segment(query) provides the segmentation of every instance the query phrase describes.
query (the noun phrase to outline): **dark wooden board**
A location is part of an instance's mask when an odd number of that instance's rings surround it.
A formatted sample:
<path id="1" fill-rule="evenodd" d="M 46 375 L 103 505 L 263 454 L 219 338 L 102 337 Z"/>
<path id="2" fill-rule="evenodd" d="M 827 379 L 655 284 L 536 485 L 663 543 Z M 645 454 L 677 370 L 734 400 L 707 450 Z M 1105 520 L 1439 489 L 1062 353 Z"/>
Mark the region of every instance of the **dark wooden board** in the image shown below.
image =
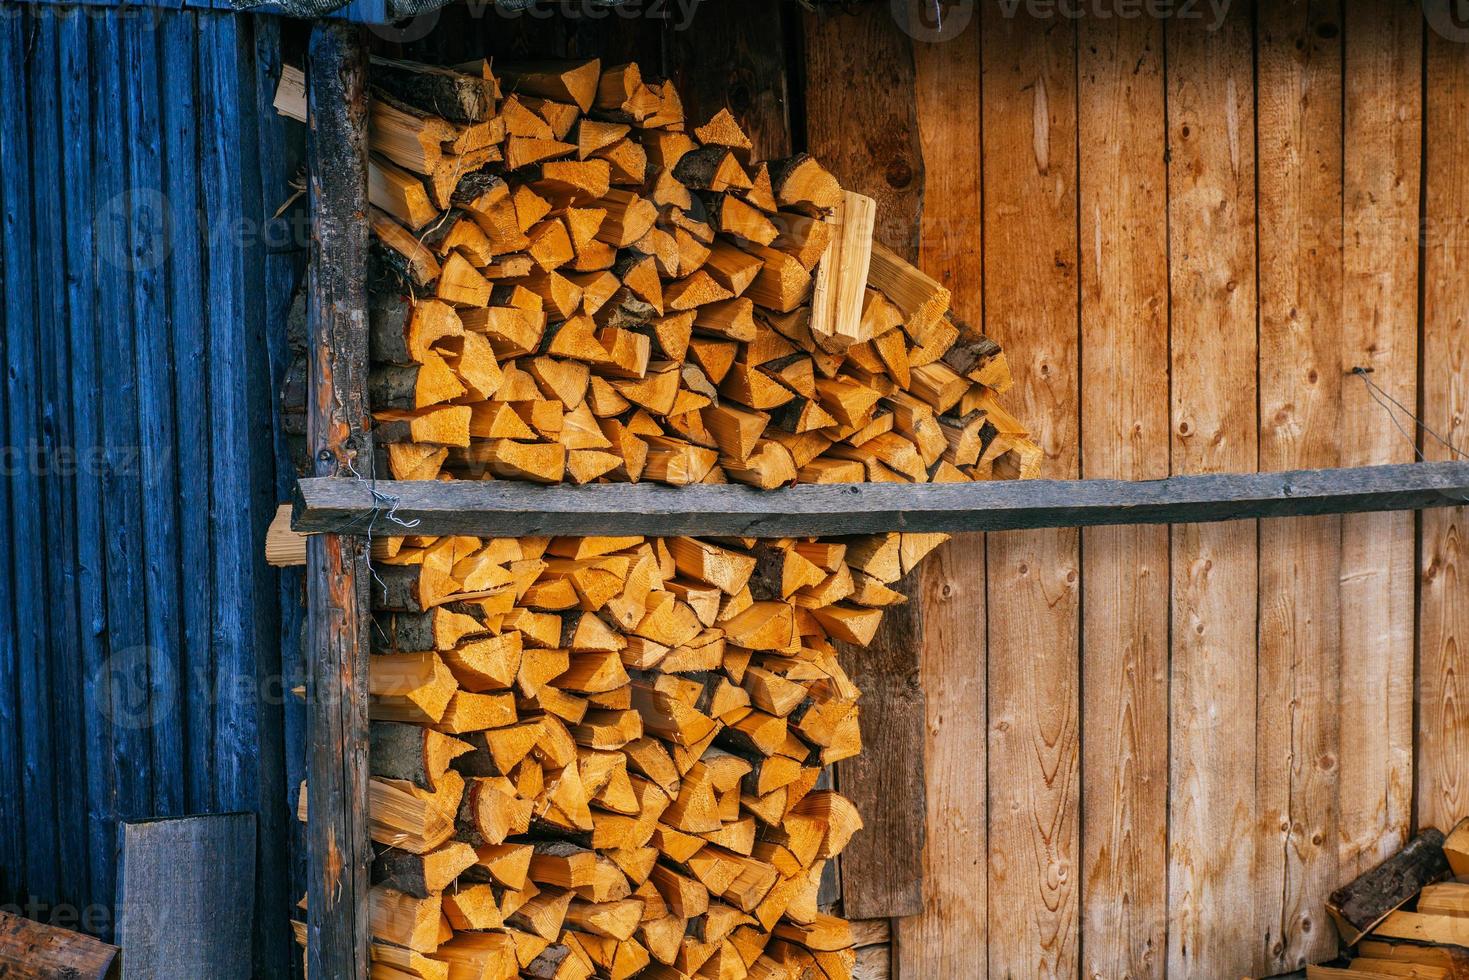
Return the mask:
<path id="1" fill-rule="evenodd" d="M 368 654 L 368 541 L 362 537 L 323 535 L 308 544 L 308 772 L 311 788 L 308 826 L 308 973 L 317 977 L 364 977 L 368 975 L 370 843 L 367 826 Z M 308 151 L 313 233 L 308 281 L 311 375 L 308 415 L 308 440 L 318 476 L 343 476 L 371 460 L 370 434 L 364 425 L 367 360 L 366 269 L 366 50 L 360 27 L 319 24 L 311 30 L 308 75 L 310 134 Z"/>
<path id="2" fill-rule="evenodd" d="M 911 601 L 888 609 L 872 642 L 864 648 L 841 644 L 842 660 L 863 695 L 860 710 L 863 753 L 838 764 L 839 790 L 856 803 L 865 823 L 862 832 L 854 836 L 841 857 L 842 914 L 851 919 L 880 918 L 913 915 L 923 911 L 923 854 L 926 836 L 926 801 L 924 755 L 925 698 L 917 655 L 923 644 L 923 619 L 920 602 Z M 916 571 L 896 586 L 911 598 L 920 595 Z"/>
<path id="3" fill-rule="evenodd" d="M 254 813 L 234 813 L 123 823 L 118 826 L 119 868 L 117 906 L 119 914 L 118 943 L 125 951 L 123 980 L 245 980 L 252 976 L 251 938 L 254 913 L 256 850 L 256 821 Z"/>
<path id="4" fill-rule="evenodd" d="M 699 4 L 685 21 L 681 13 L 666 23 L 663 43 L 665 70 L 678 89 L 690 125 L 699 126 L 726 107 L 740 123 L 753 144 L 753 160 L 773 160 L 789 156 L 793 150 L 786 70 L 787 48 L 782 16 L 789 6 L 786 0 L 747 0 L 741 3 Z"/>
<path id="5" fill-rule="evenodd" d="M 964 532 L 1107 525 L 1197 523 L 1284 516 L 1422 509 L 1462 505 L 1469 497 L 1469 462 L 1443 462 L 1273 473 L 1195 475 L 1148 481 L 1072 480 L 913 485 L 876 484 L 806 485 L 770 491 L 734 486 L 669 487 L 645 484 L 538 488 L 510 482 L 401 482 L 376 484 L 379 492 L 396 498 L 399 521 L 418 521 L 413 534 L 578 535 L 604 534 L 785 536 L 875 533 L 894 530 Z M 382 505 L 375 502 L 369 485 L 355 480 L 313 478 L 298 482 L 293 527 L 300 532 L 366 531 L 376 510 L 375 533 L 393 533 Z"/>
<path id="6" fill-rule="evenodd" d="M 119 976 L 118 948 L 81 934 L 38 923 L 0 910 L 0 976 L 12 980 L 50 980 L 61 976 L 78 980 L 112 980 Z"/>

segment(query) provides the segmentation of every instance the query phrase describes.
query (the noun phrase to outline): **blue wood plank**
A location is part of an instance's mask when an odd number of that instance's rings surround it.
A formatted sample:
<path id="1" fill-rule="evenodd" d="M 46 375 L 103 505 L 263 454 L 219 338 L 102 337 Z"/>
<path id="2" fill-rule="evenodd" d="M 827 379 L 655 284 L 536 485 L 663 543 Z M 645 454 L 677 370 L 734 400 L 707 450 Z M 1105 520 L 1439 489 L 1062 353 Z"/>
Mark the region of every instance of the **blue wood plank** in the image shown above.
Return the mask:
<path id="1" fill-rule="evenodd" d="M 84 906 L 88 871 L 85 821 L 59 816 L 85 813 L 85 781 L 64 776 L 85 771 L 82 742 L 65 734 L 78 729 L 81 719 L 81 666 L 77 655 L 79 628 L 76 587 L 74 487 L 77 467 L 71 417 L 71 361 L 65 331 L 57 328 L 66 320 L 65 295 L 57 286 L 59 271 L 64 267 L 62 183 L 56 179 L 32 181 L 36 275 L 33 285 L 41 343 L 39 371 L 42 386 L 40 439 L 47 465 L 42 472 L 46 520 L 44 525 L 48 626 L 46 664 L 50 672 L 48 695 L 52 766 L 58 810 L 56 823 L 59 850 L 57 903 L 73 907 Z M 32 174 L 56 174 L 61 167 L 58 49 L 58 15 L 36 17 L 30 39 L 31 50 L 29 115 L 32 121 L 31 166 Z"/>
<path id="2" fill-rule="evenodd" d="M 296 126 L 276 113 L 272 104 L 281 66 L 279 19 L 252 16 L 254 53 L 252 79 L 254 87 L 259 208 L 264 230 L 260 244 L 261 299 L 256 327 L 260 332 L 252 384 L 255 417 L 271 420 L 268 431 L 258 430 L 251 452 L 259 473 L 254 521 L 259 534 L 273 517 L 275 504 L 285 499 L 294 474 L 276 403 L 290 355 L 286 344 L 285 327 L 295 287 L 304 263 L 306 239 L 298 236 L 290 214 L 273 217 L 293 193 L 289 183 L 296 170 L 287 142 L 287 125 Z M 305 737 L 291 738 L 302 727 L 303 705 L 288 692 L 303 675 L 299 665 L 299 632 L 303 614 L 301 570 L 292 568 L 287 575 L 264 564 L 259 546 L 251 550 L 260 584 L 258 611 L 266 615 L 257 632 L 260 649 L 271 651 L 270 678 L 265 687 L 267 711 L 261 723 L 277 765 L 262 771 L 262 863 L 279 870 L 273 880 L 262 880 L 260 902 L 262 908 L 288 908 L 305 890 L 302 824 L 291 818 L 291 806 L 304 764 Z M 281 928 L 279 935 L 264 934 L 256 968 L 271 976 L 289 977 L 299 960 L 285 926 L 288 915 L 279 915 L 264 924 Z M 295 656 L 282 637 L 296 635 Z M 300 855 L 300 876 L 293 873 Z"/>
<path id="3" fill-rule="evenodd" d="M 244 449 L 249 445 L 245 338 L 241 321 L 248 304 L 244 251 L 240 245 L 241 221 L 247 217 L 242 179 L 243 152 L 238 128 L 241 88 L 238 73 L 238 17 L 200 13 L 200 171 L 206 220 L 207 266 L 205 324 L 210 352 L 208 376 L 212 434 L 217 450 L 212 459 L 210 490 L 212 557 L 215 581 L 212 613 L 218 697 L 214 721 L 219 805 L 225 809 L 257 809 L 257 681 L 252 643 L 254 582 L 250 569 L 250 472 Z"/>
<path id="4" fill-rule="evenodd" d="M 11 562 L 0 560 L 0 824 L 14 829 L 14 833 L 0 835 L 0 903 L 15 904 L 24 899 L 26 839 L 23 804 L 19 717 L 19 644 Z M 0 529 L 9 534 L 14 482 L 10 477 L 15 468 L 24 464 L 24 458 L 9 439 L 8 412 L 0 415 L 0 433 L 5 451 L 5 479 L 0 479 Z M 7 261 L 4 246 L 6 197 L 0 184 L 0 295 L 8 296 L 24 282 L 21 266 L 26 256 Z M 19 57 L 19 29 L 0 26 L 0 78 L 10 85 L 13 72 L 3 67 Z M 26 121 L 18 114 L 0 110 L 0 161 L 4 160 Z M 10 323 L 10 305 L 0 301 L 0 363 L 8 363 Z M 3 10 L 7 21 L 15 18 L 16 7 Z"/>
<path id="5" fill-rule="evenodd" d="M 157 31 L 151 17 L 124 17 L 122 38 L 128 136 L 127 173 L 130 202 L 128 224 L 139 442 L 138 465 L 142 507 L 141 598 L 144 604 L 150 709 L 149 732 L 154 770 L 152 817 L 181 815 L 184 808 L 184 757 L 180 690 L 180 545 L 178 527 L 178 484 L 175 467 L 173 353 L 168 329 L 165 281 L 174 235 L 181 221 L 186 229 L 189 216 L 177 214 L 165 191 L 162 169 L 160 103 L 168 97 L 171 82 L 160 79 Z"/>
<path id="6" fill-rule="evenodd" d="M 168 282 L 169 322 L 174 364 L 175 404 L 185 408 L 175 413 L 182 568 L 190 570 L 184 586 L 182 616 L 182 676 L 187 730 L 185 776 L 187 809 L 194 813 L 213 808 L 215 775 L 213 734 L 214 672 L 211 643 L 212 583 L 209 518 L 210 422 L 206 352 L 204 273 L 200 232 L 201 196 L 198 165 L 197 68 L 198 19 L 190 10 L 163 19 L 161 36 L 164 76 L 171 90 L 163 102 L 164 170 L 175 221 Z"/>
<path id="7" fill-rule="evenodd" d="M 300 137 L 305 128 L 276 114 L 272 104 L 281 66 L 280 19 L 260 15 L 255 19 L 261 194 L 265 209 L 273 215 L 290 194 L 288 183 L 301 164 Z M 279 680 L 275 690 L 281 695 L 284 789 L 289 801 L 306 775 L 306 709 L 303 701 L 288 694 L 294 687 L 307 683 L 301 635 L 304 627 L 304 575 L 301 569 L 291 568 L 278 571 L 279 626 L 275 645 L 280 649 Z M 269 221 L 265 238 L 265 335 L 269 361 L 269 392 L 280 392 L 293 356 L 286 339 L 286 322 L 304 267 L 308 215 L 300 199 L 290 212 Z M 270 411 L 275 467 L 275 500 L 288 501 L 295 477 L 289 443 L 278 412 Z M 288 896 L 306 893 L 305 825 L 291 819 L 282 831 L 292 845 L 285 861 Z"/>
<path id="8" fill-rule="evenodd" d="M 30 66 L 27 48 L 33 15 L 5 18 L 0 28 L 5 34 L 1 110 L 6 138 L 0 149 L 0 193 L 7 272 L 12 287 L 5 293 L 7 446 L 22 453 L 22 463 L 13 468 L 10 507 L 11 541 L 34 540 L 35 529 L 46 526 L 41 471 L 50 463 L 41 456 L 38 375 L 40 325 L 32 286 L 42 273 L 35 263 L 30 166 L 30 122 L 27 117 Z M 11 547 L 13 612 L 17 652 L 22 789 L 26 835 L 25 888 L 43 902 L 53 901 L 58 889 L 59 850 L 55 822 L 54 762 L 50 718 L 51 706 L 47 642 L 49 618 L 44 548 Z"/>
<path id="9" fill-rule="evenodd" d="M 80 453 L 75 484 L 76 562 L 80 623 L 77 654 L 82 670 L 82 686 L 71 693 L 84 720 L 73 732 L 74 741 L 85 746 L 84 780 L 87 802 L 85 817 L 89 846 L 89 876 L 92 895 L 111 895 L 113 803 L 113 745 L 111 724 L 92 708 L 99 703 L 98 679 L 105 676 L 106 589 L 101 482 L 95 452 L 103 444 L 99 415 L 95 281 L 94 220 L 90 30 L 90 16 L 72 15 L 61 20 L 60 35 L 63 106 L 61 125 L 63 153 L 60 183 L 65 187 L 66 338 L 71 360 L 73 437 Z"/>
<path id="10" fill-rule="evenodd" d="M 101 416 L 108 657 L 92 710 L 111 722 L 114 741 L 113 818 L 136 819 L 151 816 L 153 762 L 148 727 L 151 721 L 149 669 L 142 574 L 142 484 L 138 458 L 140 451 L 129 252 L 132 199 L 126 188 L 127 161 L 125 85 L 122 75 L 121 20 L 115 14 L 92 18 L 91 45 L 96 101 L 93 107 L 93 169 L 97 212 L 95 277 L 100 393 L 105 409 Z"/>

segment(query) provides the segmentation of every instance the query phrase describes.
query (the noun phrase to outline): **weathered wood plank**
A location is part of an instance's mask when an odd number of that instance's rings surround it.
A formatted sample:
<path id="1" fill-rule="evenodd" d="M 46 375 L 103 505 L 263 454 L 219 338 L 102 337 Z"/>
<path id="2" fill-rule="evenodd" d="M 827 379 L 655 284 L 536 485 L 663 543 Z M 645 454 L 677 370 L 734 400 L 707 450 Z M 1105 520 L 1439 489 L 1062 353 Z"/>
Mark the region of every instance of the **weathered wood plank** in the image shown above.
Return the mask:
<path id="1" fill-rule="evenodd" d="M 995 536 L 989 540 L 988 612 L 992 623 L 989 656 L 989 916 L 1007 927 L 990 931 L 988 959 L 991 976 L 1069 976 L 1080 968 L 1079 876 L 1080 852 L 1079 532 L 1068 528 Z M 1044 453 L 1042 476 L 1071 480 L 1079 475 L 1078 388 L 1079 379 L 1076 36 L 1074 18 L 1007 14 L 1002 5 L 985 5 L 983 22 L 983 96 L 985 330 L 1009 351 L 1015 384 L 1009 405 L 1028 424 Z"/>
<path id="2" fill-rule="evenodd" d="M 308 964 L 312 976 L 365 978 L 368 974 L 370 841 L 367 828 L 368 786 L 366 746 L 368 737 L 369 575 L 367 539 L 325 534 L 308 543 L 309 777 L 311 784 L 308 830 Z M 311 377 L 308 416 L 308 442 L 320 476 L 362 471 L 371 457 L 370 434 L 366 428 L 365 385 L 367 369 L 366 265 L 366 52 L 360 27 L 318 24 L 311 31 L 308 74 L 310 132 L 308 150 L 313 232 L 308 290 L 309 302 Z"/>
<path id="3" fill-rule="evenodd" d="M 1165 143 L 1163 22 L 1155 18 L 1084 18 L 1079 24 L 1079 91 L 1081 258 L 1081 445 L 1084 476 L 1143 480 L 1167 477 L 1169 453 L 1168 383 L 1167 170 L 1158 148 Z M 1082 538 L 1082 753 L 1082 907 L 1115 909 L 1115 914 L 1082 916 L 1083 975 L 1158 979 L 1164 975 L 1167 913 L 1168 625 L 1169 534 L 1166 526 L 1089 528 Z"/>
<path id="4" fill-rule="evenodd" d="M 1339 466 L 1342 369 L 1342 29 L 1340 4 L 1324 0 L 1294 0 L 1262 6 L 1257 19 L 1257 90 L 1260 469 Z M 1338 949 L 1321 909 L 1321 896 L 1337 885 L 1339 747 L 1341 518 L 1324 516 L 1308 519 L 1272 520 L 1261 523 L 1256 790 L 1261 841 L 1255 864 L 1256 946 L 1265 950 L 1267 972 L 1285 972 L 1330 958 Z"/>
<path id="5" fill-rule="evenodd" d="M 57 813 L 80 814 L 87 810 L 85 781 L 64 774 L 85 772 L 86 760 L 81 740 L 63 734 L 84 729 L 83 704 L 68 694 L 81 688 L 82 667 L 75 652 L 81 631 L 72 558 L 75 551 L 76 520 L 71 474 L 49 465 L 43 470 L 44 508 L 48 525 L 44 543 L 36 543 L 46 551 L 45 595 L 51 699 L 52 777 L 55 781 Z M 53 174 L 62 168 L 61 128 L 48 121 L 59 119 L 62 87 L 59 83 L 59 18 L 43 16 L 33 19 L 30 34 L 30 107 L 33 170 Z M 32 367 L 40 383 L 40 446 L 45 460 L 59 460 L 77 444 L 72 437 L 70 411 L 72 358 L 65 330 L 40 328 L 38 334 L 40 361 Z M 47 272 L 65 267 L 62 183 L 54 180 L 31 181 L 32 219 L 36 229 L 34 260 L 39 273 L 33 283 L 38 325 L 64 323 L 66 296 Z M 58 820 L 58 901 L 82 903 L 87 892 L 87 827 L 82 819 Z"/>
<path id="6" fill-rule="evenodd" d="M 1255 193 L 1252 18 L 1249 10 L 1236 5 L 1216 32 L 1196 20 L 1167 26 L 1170 265 L 1172 341 L 1170 350 L 1172 465 L 1174 474 L 1203 474 L 1256 468 L 1256 359 Z M 1256 973 L 1251 910 L 1260 897 L 1253 878 L 1256 827 L 1254 799 L 1256 559 L 1256 526 L 1238 524 L 1222 526 L 1190 525 L 1173 528 L 1170 711 L 1170 856 L 1168 970 L 1170 976 L 1237 976 Z"/>
<path id="7" fill-rule="evenodd" d="M 255 903 L 256 825 L 255 814 L 235 813 L 124 823 L 118 827 L 119 870 L 117 904 L 119 915 L 118 945 L 127 951 L 123 965 L 123 980 L 163 980 L 167 978 L 198 980 L 247 980 L 252 974 L 251 941 Z"/>
<path id="8" fill-rule="evenodd" d="M 1376 0 L 1345 5 L 1344 217 L 1342 367 L 1368 367 L 1372 381 L 1404 404 L 1417 404 L 1418 231 L 1422 140 L 1422 11 L 1415 0 Z M 1407 513 L 1346 516 L 1342 524 L 1339 876 L 1342 880 L 1365 872 L 1398 850 L 1408 838 L 1413 800 L 1413 700 L 1415 601 L 1415 519 Z M 1388 423 L 1368 386 L 1356 377 L 1342 380 L 1341 463 L 1348 466 L 1410 462 L 1414 457 L 1414 444 Z"/>
<path id="9" fill-rule="evenodd" d="M 1469 439 L 1469 281 L 1464 274 L 1464 256 L 1469 237 L 1469 169 L 1463 165 L 1463 148 L 1469 141 L 1469 46 L 1429 29 L 1427 53 L 1427 101 L 1423 110 L 1426 141 L 1421 405 L 1426 426 L 1462 450 Z M 1449 828 L 1469 810 L 1469 640 L 1469 509 L 1459 508 L 1423 516 L 1421 524 L 1418 659 L 1417 825 Z M 1420 447 L 1428 459 L 1450 459 L 1450 451 L 1436 440 L 1420 432 Z"/>
<path id="10" fill-rule="evenodd" d="M 692 9 L 690 18 L 665 26 L 663 37 L 664 68 L 679 94 L 691 125 L 701 125 L 722 109 L 729 108 L 753 143 L 753 160 L 775 160 L 792 154 L 792 138 L 786 67 L 787 54 L 784 15 L 790 6 L 782 0 L 747 0 L 743 3 L 702 4 Z"/>
<path id="11" fill-rule="evenodd" d="M 93 62 L 90 50 L 91 17 L 60 18 L 62 113 L 59 121 L 63 152 L 59 182 L 68 189 L 64 195 L 65 259 L 68 271 L 91 270 L 97 261 L 93 223 L 98 203 L 93 189 Z M 101 446 L 102 419 L 96 394 L 99 384 L 97 280 L 76 273 L 66 276 L 67 315 L 63 332 L 70 357 L 72 437 L 75 446 Z M 82 768 L 89 809 L 86 824 L 88 847 L 87 874 L 91 895 L 112 895 L 115 831 L 110 821 L 115 736 L 109 724 L 79 724 L 72 740 L 80 744 L 88 762 Z M 75 481 L 76 581 L 79 621 L 88 624 L 104 621 L 107 609 L 106 586 L 103 475 L 97 467 L 79 467 Z M 108 697 L 105 670 L 108 638 L 91 629 L 81 629 L 73 655 L 81 679 L 73 691 L 78 718 L 84 717 Z"/>
<path id="12" fill-rule="evenodd" d="M 414 533 L 506 535 L 629 533 L 778 536 L 871 533 L 893 530 L 963 532 L 1105 525 L 1216 522 L 1258 518 L 1457 506 L 1469 495 L 1469 463 L 1443 462 L 1282 473 L 1205 474 L 1139 482 L 1108 480 L 1050 480 L 913 485 L 875 484 L 807 485 L 764 491 L 738 486 L 672 487 L 648 484 L 534 488 L 497 481 L 405 482 L 377 483 L 377 492 L 396 501 L 396 518 L 422 521 Z M 298 481 L 293 527 L 300 532 L 392 532 L 395 526 L 385 521 L 389 503 L 378 501 L 367 483 L 339 478 L 311 478 Z"/>
<path id="13" fill-rule="evenodd" d="M 888 7 L 877 3 L 839 12 L 828 10 L 804 15 L 806 148 L 849 190 L 873 197 L 879 203 L 875 238 L 912 262 L 918 259 L 918 239 L 923 208 L 923 169 L 915 101 L 915 65 L 910 39 L 900 29 Z M 923 813 L 924 694 L 918 682 L 923 630 L 916 575 L 904 584 L 912 600 L 886 622 L 873 646 L 848 651 L 846 669 L 886 692 L 873 700 L 889 702 L 893 710 L 866 708 L 862 715 L 864 754 L 837 766 L 837 785 L 862 811 L 867 829 L 842 857 L 843 911 L 854 917 L 906 916 L 923 910 L 922 865 L 923 827 L 914 814 Z M 855 77 L 881 78 L 881 85 L 852 86 Z"/>
<path id="14" fill-rule="evenodd" d="M 923 858 L 924 904 L 920 914 L 895 921 L 894 967 L 899 977 L 947 976 L 953 980 L 983 980 L 987 965 L 975 951 L 987 937 L 986 878 L 986 680 L 985 539 L 978 535 L 957 538 L 927 558 L 921 567 L 918 597 L 924 614 L 924 641 L 920 650 L 920 671 L 926 702 L 925 787 L 927 834 Z M 944 5 L 943 37 L 913 43 L 919 127 L 924 164 L 924 202 L 919 266 L 952 291 L 954 312 L 975 325 L 983 322 L 982 256 L 973 239 L 982 219 L 980 192 L 980 29 L 962 4 Z"/>
<path id="15" fill-rule="evenodd" d="M 7 382 L 4 408 L 7 442 L 14 452 L 39 454 L 43 445 L 42 394 L 37 366 L 40 362 L 40 318 L 35 287 L 47 275 L 38 262 L 38 246 L 50 229 L 33 229 L 31 211 L 30 154 L 34 128 L 27 116 L 29 90 L 46 84 L 30 77 L 27 53 L 40 16 L 19 9 L 8 11 L 0 30 L 0 82 L 9 96 L 0 101 L 0 129 L 7 137 L 0 145 L 0 234 L 5 260 L 7 287 L 3 296 L 3 357 Z M 5 651 L 16 698 L 15 728 L 5 736 L 16 739 L 20 763 L 8 792 L 18 794 L 24 828 L 24 887 L 33 894 L 54 895 L 59 884 L 59 842 L 54 816 L 56 801 L 47 622 L 47 553 L 38 546 L 13 549 L 9 599 L 16 613 Z M 10 496 L 7 532 L 11 541 L 23 541 L 27 528 L 37 526 L 44 517 L 44 459 L 12 465 L 6 476 Z"/>

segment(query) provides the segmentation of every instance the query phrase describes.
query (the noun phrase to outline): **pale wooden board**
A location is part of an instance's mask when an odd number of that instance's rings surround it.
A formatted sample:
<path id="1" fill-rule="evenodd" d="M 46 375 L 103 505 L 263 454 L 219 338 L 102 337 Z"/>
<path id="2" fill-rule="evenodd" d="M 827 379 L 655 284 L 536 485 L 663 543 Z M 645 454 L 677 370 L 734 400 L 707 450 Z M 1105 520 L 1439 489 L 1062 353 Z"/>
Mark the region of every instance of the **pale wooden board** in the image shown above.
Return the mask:
<path id="1" fill-rule="evenodd" d="M 1274 471 L 1303 466 L 1339 466 L 1342 369 L 1342 53 L 1340 4 L 1298 0 L 1262 6 L 1257 17 L 1257 90 L 1260 469 Z M 1265 949 L 1267 973 L 1285 972 L 1331 958 L 1338 943 L 1320 899 L 1337 886 L 1339 741 L 1341 518 L 1263 520 L 1260 530 L 1260 593 L 1256 781 L 1260 839 L 1256 856 L 1256 947 Z"/>
<path id="2" fill-rule="evenodd" d="M 1469 445 L 1469 281 L 1464 272 L 1469 248 L 1469 169 L 1464 162 L 1464 147 L 1469 144 L 1469 46 L 1429 30 L 1427 54 L 1427 101 L 1424 112 L 1427 137 L 1425 243 L 1423 262 L 1422 411 L 1426 425 L 1458 447 Z M 1419 825 L 1447 829 L 1469 811 L 1469 630 L 1469 511 L 1457 508 L 1421 518 L 1418 681 L 1417 818 Z M 1448 459 L 1448 450 L 1431 437 L 1420 436 L 1424 454 L 1431 459 Z"/>
<path id="3" fill-rule="evenodd" d="M 982 980 L 988 971 L 979 950 L 987 939 L 986 878 L 986 684 L 985 537 L 979 534 L 959 536 L 928 558 L 922 566 L 920 593 L 925 615 L 925 640 L 919 660 L 927 701 L 925 758 L 928 836 L 923 863 L 925 887 L 922 914 L 897 920 L 893 962 L 897 977 L 945 976 L 957 980 Z M 914 43 L 918 118 L 924 165 L 924 205 L 920 258 L 921 268 L 952 291 L 954 313 L 977 327 L 982 323 L 982 263 L 975 230 L 980 227 L 980 32 L 976 16 L 963 25 L 951 22 L 952 33 L 941 40 Z"/>
<path id="4" fill-rule="evenodd" d="M 251 937 L 254 910 L 256 853 L 256 819 L 253 813 L 207 815 L 119 824 L 117 845 L 121 856 L 118 884 L 119 931 L 124 980 L 247 980 L 252 976 Z"/>
<path id="5" fill-rule="evenodd" d="M 1418 227 L 1422 141 L 1422 12 L 1416 0 L 1375 0 L 1346 6 L 1342 368 L 1370 367 L 1372 381 L 1406 405 L 1417 404 Z M 1396 852 L 1408 838 L 1413 798 L 1413 698 L 1415 606 L 1415 518 L 1410 514 L 1348 515 L 1342 523 L 1341 602 L 1340 878 L 1343 882 L 1365 872 Z M 1412 461 L 1413 442 L 1395 429 L 1360 378 L 1344 378 L 1342 392 L 1341 464 L 1348 466 Z"/>
<path id="6" fill-rule="evenodd" d="M 1142 18 L 1081 19 L 1079 45 L 1081 312 L 1082 321 L 1081 434 L 1083 477 L 1155 479 L 1169 475 L 1168 352 L 1167 169 L 1157 149 L 1166 140 L 1162 21 Z M 1167 870 L 1169 532 L 1166 527 L 1088 528 L 1083 535 L 1083 786 L 1082 924 L 1083 976 L 1162 978 L 1166 964 Z"/>
<path id="7" fill-rule="evenodd" d="M 1172 470 L 1178 474 L 1254 469 L 1256 464 L 1255 195 L 1252 25 L 1250 11 L 1236 6 L 1217 32 L 1198 22 L 1170 24 L 1167 33 L 1170 219 Z M 1253 876 L 1255 827 L 1254 778 L 1256 527 L 1245 524 L 1226 526 L 1188 525 L 1173 529 L 1170 707 L 1170 834 L 1168 973 L 1173 976 L 1239 976 L 1252 973 L 1256 943 L 1249 913 L 1259 896 Z"/>
<path id="8" fill-rule="evenodd" d="M 989 919 L 1006 925 L 989 933 L 988 960 L 991 976 L 1060 976 L 1077 974 L 1079 963 L 1079 663 L 1079 535 L 1074 529 L 991 535 L 988 554 L 989 666 Z M 1078 471 L 1076 77 L 1074 21 L 1006 15 L 999 5 L 986 5 L 983 22 L 983 141 L 985 330 L 1010 352 L 1015 385 L 1007 403 L 1028 424 L 1044 453 L 1042 476 L 1074 477 Z"/>

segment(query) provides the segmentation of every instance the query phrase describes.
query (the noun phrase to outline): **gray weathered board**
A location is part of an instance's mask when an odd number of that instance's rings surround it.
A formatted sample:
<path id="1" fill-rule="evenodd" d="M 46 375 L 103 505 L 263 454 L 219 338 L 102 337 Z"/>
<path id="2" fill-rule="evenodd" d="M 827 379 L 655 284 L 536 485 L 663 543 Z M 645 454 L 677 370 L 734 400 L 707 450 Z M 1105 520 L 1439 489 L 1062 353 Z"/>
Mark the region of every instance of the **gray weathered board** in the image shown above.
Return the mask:
<path id="1" fill-rule="evenodd" d="M 805 485 L 769 491 L 737 486 L 592 485 L 583 487 L 539 487 L 501 481 L 397 482 L 376 484 L 344 478 L 307 478 L 298 482 L 293 527 L 300 532 L 367 533 L 433 535 L 529 536 L 605 534 L 783 536 L 860 534 L 890 531 L 993 531 L 1120 524 L 1196 523 L 1228 520 L 1457 506 L 1469 502 L 1469 462 L 1437 462 L 1273 473 L 1186 476 L 1139 482 L 1107 480 L 982 482 L 978 483 Z"/>
<path id="2" fill-rule="evenodd" d="M 120 861 L 117 891 L 118 922 L 117 938 L 122 954 L 124 980 L 247 980 L 251 975 L 251 950 L 256 860 L 256 823 L 254 813 L 232 813 L 121 823 L 118 829 Z"/>

